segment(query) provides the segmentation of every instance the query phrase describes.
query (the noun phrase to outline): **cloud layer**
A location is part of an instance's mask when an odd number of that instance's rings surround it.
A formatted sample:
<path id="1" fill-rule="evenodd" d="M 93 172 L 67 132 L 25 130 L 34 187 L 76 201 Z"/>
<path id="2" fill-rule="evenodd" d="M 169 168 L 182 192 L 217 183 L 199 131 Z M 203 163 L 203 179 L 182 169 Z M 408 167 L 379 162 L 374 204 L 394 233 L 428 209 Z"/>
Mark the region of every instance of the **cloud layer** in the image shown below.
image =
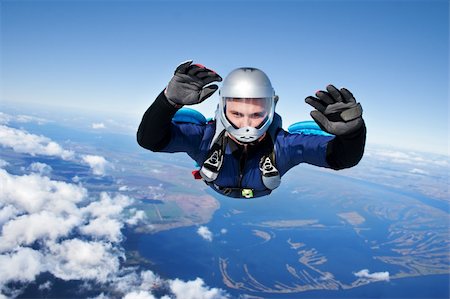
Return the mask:
<path id="1" fill-rule="evenodd" d="M 87 190 L 80 186 L 59 181 L 51 180 L 47 177 L 36 174 L 17 176 L 8 173 L 0 168 L 0 184 L 4 187 L 0 199 L 1 230 L 0 241 L 0 257 L 2 261 L 2 269 L 7 269 L 8 273 L 0 276 L 0 285 L 12 281 L 32 281 L 40 272 L 50 272 L 56 277 L 66 280 L 71 279 L 91 279 L 106 283 L 109 276 L 117 272 L 119 268 L 119 258 L 124 254 L 117 251 L 115 245 L 123 238 L 120 230 L 125 223 L 122 213 L 132 202 L 130 198 L 120 195 L 113 197 L 106 193 L 101 193 L 99 201 L 89 201 Z M 23 271 L 23 265 L 32 265 L 30 269 Z M 105 226 L 98 225 L 98 221 L 104 221 Z"/>
<path id="2" fill-rule="evenodd" d="M 32 156 L 40 155 L 45 156 L 50 156 L 73 161 L 77 160 L 84 164 L 88 165 L 91 169 L 93 174 L 101 176 L 105 175 L 106 169 L 112 165 L 103 157 L 98 155 L 76 155 L 74 151 L 67 150 L 54 141 L 44 136 L 32 134 L 22 130 L 9 127 L 4 125 L 0 125 L 0 146 L 12 148 L 16 153 L 28 154 Z M 37 162 L 30 166 L 32 171 L 44 173 L 51 171 L 51 167 L 41 163 Z M 5 163 L 0 163 L 1 167 L 5 166 Z M 4 114 L 3 117 L 7 117 Z"/>
<path id="3" fill-rule="evenodd" d="M 59 181 L 54 181 L 38 173 L 19 176 L 11 174 L 0 168 L 0 185 L 5 187 L 0 196 L 0 265 L 0 292 L 7 296 L 14 296 L 14 290 L 8 289 L 7 284 L 11 282 L 25 283 L 34 281 L 39 274 L 47 272 L 63 280 L 76 280 L 91 281 L 107 285 L 113 290 L 122 294 L 126 298 L 157 298 L 152 294 L 157 289 L 166 293 L 162 298 L 228 298 L 227 294 L 221 289 L 207 287 L 201 278 L 186 282 L 179 280 L 163 280 L 151 271 L 138 272 L 121 266 L 121 260 L 125 260 L 125 252 L 119 243 L 124 239 L 121 230 L 124 226 L 138 224 L 145 216 L 144 212 L 129 208 L 133 201 L 129 197 L 121 195 L 112 196 L 107 193 L 101 193 L 99 199 L 90 199 L 87 190 L 81 186 Z M 207 228 L 202 230 L 208 238 L 212 238 Z"/>
<path id="4" fill-rule="evenodd" d="M 446 156 L 439 155 L 427 153 L 420 153 L 412 151 L 403 151 L 388 149 L 369 148 L 364 155 L 368 157 L 373 157 L 381 161 L 388 161 L 392 163 L 408 165 L 417 166 L 427 166 L 431 165 L 445 167 L 450 167 L 450 158 Z"/>
<path id="5" fill-rule="evenodd" d="M 32 134 L 25 131 L 9 127 L 4 125 L 0 125 L 0 146 L 7 147 L 11 147 L 16 152 L 29 154 L 33 156 L 37 155 L 52 156 L 59 157 L 65 160 L 73 159 L 75 152 L 64 149 L 57 143 L 44 136 Z"/>

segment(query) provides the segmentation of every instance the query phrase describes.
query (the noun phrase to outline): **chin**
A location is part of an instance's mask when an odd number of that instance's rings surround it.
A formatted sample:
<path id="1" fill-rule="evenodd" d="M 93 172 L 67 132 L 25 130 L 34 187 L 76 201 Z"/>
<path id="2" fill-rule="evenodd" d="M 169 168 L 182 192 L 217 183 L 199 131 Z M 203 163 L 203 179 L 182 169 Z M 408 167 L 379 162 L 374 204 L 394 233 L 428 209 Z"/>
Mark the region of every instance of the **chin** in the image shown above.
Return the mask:
<path id="1" fill-rule="evenodd" d="M 265 133 L 260 137 L 256 140 L 255 141 L 247 142 L 240 141 L 233 136 L 229 133 L 226 134 L 231 138 L 229 139 L 231 139 L 235 142 L 240 145 L 253 145 L 259 143 L 266 135 L 266 133 Z"/>

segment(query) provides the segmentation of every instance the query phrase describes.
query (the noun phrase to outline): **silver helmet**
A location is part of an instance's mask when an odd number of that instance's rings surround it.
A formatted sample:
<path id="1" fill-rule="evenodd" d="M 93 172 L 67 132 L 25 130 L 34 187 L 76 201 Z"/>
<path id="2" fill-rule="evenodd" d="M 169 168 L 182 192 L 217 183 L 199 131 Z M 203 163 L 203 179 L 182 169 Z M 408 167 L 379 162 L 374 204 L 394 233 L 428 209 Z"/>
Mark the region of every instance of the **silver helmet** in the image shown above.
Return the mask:
<path id="1" fill-rule="evenodd" d="M 276 101 L 278 98 L 275 94 L 274 90 L 268 77 L 264 72 L 256 68 L 245 67 L 233 70 L 225 79 L 219 92 L 220 100 L 216 117 L 222 124 L 227 132 L 239 141 L 245 143 L 253 142 L 259 139 L 268 129 L 272 122 L 274 116 Z"/>

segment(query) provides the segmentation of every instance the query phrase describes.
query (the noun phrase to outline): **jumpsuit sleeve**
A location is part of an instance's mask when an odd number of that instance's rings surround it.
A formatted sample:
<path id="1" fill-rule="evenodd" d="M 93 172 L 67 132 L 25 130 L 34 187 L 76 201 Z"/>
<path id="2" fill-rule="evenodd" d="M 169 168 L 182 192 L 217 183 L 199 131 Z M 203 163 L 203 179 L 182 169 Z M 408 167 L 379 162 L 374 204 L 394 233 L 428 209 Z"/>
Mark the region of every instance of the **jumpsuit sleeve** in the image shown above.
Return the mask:
<path id="1" fill-rule="evenodd" d="M 335 137 L 331 136 L 308 135 L 302 134 L 292 134 L 282 130 L 282 134 L 278 134 L 277 141 L 277 164 L 279 167 L 279 171 L 283 174 L 293 167 L 301 163 L 306 163 L 322 167 L 329 167 L 326 157 L 328 143 Z"/>
<path id="2" fill-rule="evenodd" d="M 366 132 L 367 132 L 365 124 L 363 123 L 362 127 L 354 133 L 347 135 L 337 136 L 332 140 L 328 143 L 327 150 L 326 159 L 330 168 L 337 170 L 348 168 L 357 165 L 363 156 L 365 146 L 366 136 Z"/>
<path id="3" fill-rule="evenodd" d="M 176 123 L 171 120 L 178 109 L 171 105 L 167 100 L 162 91 L 144 114 L 137 132 L 137 141 L 140 146 L 154 152 L 186 152 L 192 157 L 197 155 L 199 151 L 199 147 L 205 130 L 205 126 L 188 123 Z"/>
<path id="4" fill-rule="evenodd" d="M 325 136 L 297 134 L 291 134 L 285 131 L 280 135 L 278 135 L 279 154 L 278 163 L 281 173 L 283 174 L 293 167 L 301 163 L 306 163 L 317 166 L 338 170 L 355 166 L 361 159 L 363 155 L 366 137 L 366 128 L 364 124 L 359 130 L 349 135 L 339 136 Z"/>

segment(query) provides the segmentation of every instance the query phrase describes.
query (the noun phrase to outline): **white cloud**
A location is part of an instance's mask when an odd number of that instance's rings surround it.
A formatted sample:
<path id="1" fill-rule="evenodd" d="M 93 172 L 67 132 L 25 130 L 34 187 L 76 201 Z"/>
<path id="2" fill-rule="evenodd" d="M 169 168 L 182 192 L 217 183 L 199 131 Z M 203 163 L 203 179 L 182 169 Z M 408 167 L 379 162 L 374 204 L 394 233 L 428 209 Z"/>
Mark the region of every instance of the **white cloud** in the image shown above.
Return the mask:
<path id="1" fill-rule="evenodd" d="M 142 271 L 139 276 L 137 273 L 131 273 L 117 278 L 112 282 L 116 289 L 118 291 L 125 294 L 123 298 L 154 298 L 153 291 L 157 290 L 161 293 L 167 293 L 168 289 L 172 295 L 166 295 L 157 298 L 166 299 L 224 299 L 229 298 L 228 294 L 223 290 L 218 288 L 211 288 L 205 285 L 204 281 L 200 278 L 190 281 L 183 281 L 179 279 L 169 280 L 164 280 L 162 279 L 151 271 Z"/>
<path id="2" fill-rule="evenodd" d="M 109 162 L 103 157 L 102 156 L 94 155 L 83 155 L 82 158 L 83 162 L 84 162 L 90 166 L 92 170 L 94 175 L 99 175 L 101 176 L 105 174 L 105 169 Z"/>
<path id="3" fill-rule="evenodd" d="M 129 190 L 128 186 L 124 185 L 125 186 L 121 186 L 119 187 L 119 191 L 128 191 Z"/>
<path id="4" fill-rule="evenodd" d="M 52 167 L 51 166 L 44 163 L 37 162 L 34 162 L 29 166 L 29 170 L 32 172 L 36 172 L 42 175 L 48 175 L 51 173 L 52 169 Z"/>
<path id="5" fill-rule="evenodd" d="M 222 233 L 220 234 L 225 234 L 229 231 L 227 229 L 223 228 L 222 228 L 220 232 Z"/>
<path id="6" fill-rule="evenodd" d="M 197 231 L 198 234 L 204 239 L 211 242 L 213 238 L 213 235 L 209 229 L 205 226 L 200 226 Z"/>
<path id="7" fill-rule="evenodd" d="M 102 129 L 106 128 L 104 123 L 92 123 L 92 128 L 95 129 Z"/>
<path id="8" fill-rule="evenodd" d="M 140 289 L 147 290 L 162 286 L 165 282 L 157 275 L 151 271 L 144 271 L 140 273 Z"/>
<path id="9" fill-rule="evenodd" d="M 129 211 L 134 213 L 126 222 L 127 224 L 132 225 L 136 225 L 141 222 L 145 219 L 146 219 L 146 215 L 144 211 L 140 210 L 137 211 L 133 209 L 132 211 Z"/>
<path id="10" fill-rule="evenodd" d="M 122 222 L 118 220 L 114 219 L 110 219 L 106 217 L 102 217 L 91 220 L 87 225 L 80 228 L 80 230 L 84 235 L 88 235 L 97 238 L 106 238 L 114 242 L 120 242 L 122 237 L 121 230 L 124 226 Z"/>
<path id="11" fill-rule="evenodd" d="M 209 288 L 205 286 L 204 282 L 200 277 L 192 281 L 185 282 L 178 279 L 171 281 L 170 286 L 171 290 L 175 295 L 177 299 L 216 299 L 229 298 L 223 290 L 215 288 Z"/>
<path id="12" fill-rule="evenodd" d="M 51 289 L 53 284 L 49 281 L 46 282 L 40 285 L 39 286 L 38 288 L 40 291 L 49 290 Z"/>
<path id="13" fill-rule="evenodd" d="M 13 120 L 18 122 L 25 123 L 34 122 L 40 125 L 50 122 L 47 120 L 39 117 L 27 115 L 18 115 L 14 117 L 13 116 Z"/>
<path id="14" fill-rule="evenodd" d="M 39 117 L 26 115 L 15 115 L 17 116 L 7 114 L 2 112 L 0 112 L 0 124 L 7 124 L 13 121 L 15 121 L 21 123 L 25 123 L 34 122 L 40 125 L 48 122 L 50 121 Z"/>
<path id="15" fill-rule="evenodd" d="M 404 151 L 385 149 L 380 149 L 368 148 L 365 154 L 368 157 L 372 157 L 384 161 L 388 161 L 393 163 L 402 164 L 410 164 L 416 166 L 416 165 L 427 166 L 431 164 L 438 166 L 446 167 L 450 165 L 450 160 L 448 156 L 437 155 L 435 154 L 421 153 L 410 151 Z"/>
<path id="16" fill-rule="evenodd" d="M 421 169 L 415 168 L 409 171 L 409 172 L 413 174 L 425 175 L 429 175 L 429 172 L 426 171 Z"/>
<path id="17" fill-rule="evenodd" d="M 106 193 L 102 192 L 100 195 L 100 200 L 92 203 L 86 207 L 85 207 L 80 210 L 84 213 L 89 214 L 91 219 L 87 225 L 80 227 L 80 231 L 86 235 L 92 236 L 98 238 L 106 237 L 109 240 L 116 242 L 120 242 L 122 238 L 121 230 L 126 222 L 127 224 L 129 219 L 122 220 L 123 216 L 122 214 L 125 208 L 132 204 L 132 200 L 126 196 L 120 195 L 113 197 L 110 196 Z"/>
<path id="18" fill-rule="evenodd" d="M 20 213 L 18 209 L 17 209 L 12 205 L 6 205 L 2 207 L 0 204 L 0 227 L 2 227 L 4 223 L 15 217 Z"/>
<path id="19" fill-rule="evenodd" d="M 132 296 L 138 293 L 143 292 L 146 294 L 151 294 L 152 291 L 159 288 L 165 288 L 167 283 L 163 280 L 157 275 L 151 271 L 147 270 L 139 273 L 135 272 L 128 273 L 124 275 L 120 276 L 114 278 L 111 282 L 114 286 L 115 290 L 128 296 Z"/>
<path id="20" fill-rule="evenodd" d="M 155 297 L 150 293 L 146 291 L 139 291 L 137 292 L 132 292 L 127 294 L 122 298 L 125 299 L 154 299 Z"/>
<path id="21" fill-rule="evenodd" d="M 29 133 L 25 131 L 0 125 L 0 145 L 4 147 L 8 147 L 12 148 L 16 152 L 29 154 L 33 156 L 36 155 L 52 156 L 59 157 L 65 160 L 72 159 L 74 155 L 74 151 L 65 150 L 58 144 L 50 139 L 46 137 Z"/>
<path id="22" fill-rule="evenodd" d="M 389 272 L 379 272 L 369 273 L 369 270 L 367 269 L 363 269 L 353 274 L 357 277 L 361 278 L 365 278 L 377 281 L 389 281 Z"/>
<path id="23" fill-rule="evenodd" d="M 120 216 L 123 211 L 125 207 L 130 206 L 133 200 L 128 197 L 120 194 L 112 198 L 107 192 L 102 192 L 98 201 L 93 202 L 87 206 L 81 209 L 84 213 L 88 213 L 92 216 L 96 218 L 104 217 L 107 218 L 112 218 L 112 217 L 116 218 L 120 217 Z"/>
<path id="24" fill-rule="evenodd" d="M 72 215 L 65 217 L 46 211 L 40 211 L 42 212 L 25 215 L 22 215 L 5 223 L 2 228 L 2 233 L 0 237 L 0 253 L 12 250 L 18 246 L 31 245 L 38 240 L 55 240 L 58 238 L 68 235 L 68 233 L 80 223 L 81 219 L 82 218 Z"/>
<path id="25" fill-rule="evenodd" d="M 409 160 L 411 157 L 407 154 L 403 152 L 395 151 L 380 151 L 376 153 L 378 154 L 376 155 L 386 157 L 398 160 Z"/>
<path id="26" fill-rule="evenodd" d="M 75 204 L 83 200 L 87 194 L 87 190 L 79 186 L 59 181 L 50 180 L 48 177 L 43 177 L 37 174 L 18 176 L 12 175 L 0 168 L 0 183 L 3 189 L 0 195 L 0 202 L 5 205 L 11 204 L 21 211 L 29 214 L 47 210 L 56 214 L 65 213 L 73 215 L 77 212 Z"/>
<path id="27" fill-rule="evenodd" d="M 9 163 L 9 162 L 6 161 L 2 159 L 0 159 L 0 168 L 2 168 L 10 164 Z"/>
<path id="28" fill-rule="evenodd" d="M 119 261 L 116 250 L 113 248 L 111 243 L 103 242 L 90 242 L 77 239 L 66 240 L 59 244 L 55 243 L 49 244 L 50 258 L 47 262 L 49 271 L 55 276 L 64 280 L 76 280 L 81 279 L 86 280 L 95 280 L 99 282 L 107 282 L 108 278 L 118 272 L 119 268 Z"/>
<path id="29" fill-rule="evenodd" d="M 11 115 L 4 113 L 0 111 L 0 124 L 2 125 L 7 124 L 11 121 L 12 117 Z"/>
<path id="30" fill-rule="evenodd" d="M 38 274 L 45 270 L 43 261 L 44 257 L 40 252 L 30 248 L 17 248 L 19 249 L 0 255 L 0 292 L 1 290 L 1 286 L 6 283 L 11 281 L 28 282 L 33 281 Z"/>

